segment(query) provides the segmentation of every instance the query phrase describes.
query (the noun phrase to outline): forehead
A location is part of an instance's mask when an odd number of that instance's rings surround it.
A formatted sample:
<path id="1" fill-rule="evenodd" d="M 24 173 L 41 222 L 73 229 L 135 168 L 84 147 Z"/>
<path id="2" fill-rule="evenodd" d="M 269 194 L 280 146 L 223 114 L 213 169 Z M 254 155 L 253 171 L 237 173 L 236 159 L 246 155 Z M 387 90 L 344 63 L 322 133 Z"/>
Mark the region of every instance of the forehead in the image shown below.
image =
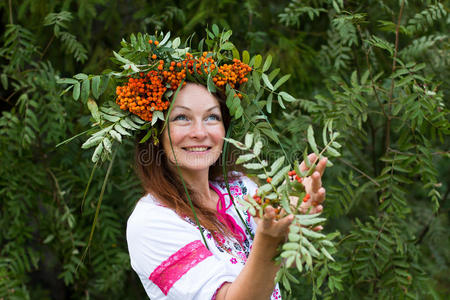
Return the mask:
<path id="1" fill-rule="evenodd" d="M 194 110 L 201 109 L 203 108 L 208 109 L 213 106 L 219 105 L 219 103 L 215 96 L 209 92 L 205 86 L 191 83 L 187 83 L 180 91 L 177 96 L 175 100 L 174 106 L 183 106 L 188 107 Z"/>

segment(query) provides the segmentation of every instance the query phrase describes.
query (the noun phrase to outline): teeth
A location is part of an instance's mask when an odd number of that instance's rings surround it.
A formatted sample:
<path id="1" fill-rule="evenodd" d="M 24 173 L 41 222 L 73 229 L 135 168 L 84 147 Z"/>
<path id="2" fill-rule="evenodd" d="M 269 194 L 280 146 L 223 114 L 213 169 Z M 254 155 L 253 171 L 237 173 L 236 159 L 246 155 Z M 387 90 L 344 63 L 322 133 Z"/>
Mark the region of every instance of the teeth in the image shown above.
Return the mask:
<path id="1" fill-rule="evenodd" d="M 198 152 L 206 151 L 209 148 L 205 147 L 194 147 L 192 148 L 186 148 L 187 151 Z"/>

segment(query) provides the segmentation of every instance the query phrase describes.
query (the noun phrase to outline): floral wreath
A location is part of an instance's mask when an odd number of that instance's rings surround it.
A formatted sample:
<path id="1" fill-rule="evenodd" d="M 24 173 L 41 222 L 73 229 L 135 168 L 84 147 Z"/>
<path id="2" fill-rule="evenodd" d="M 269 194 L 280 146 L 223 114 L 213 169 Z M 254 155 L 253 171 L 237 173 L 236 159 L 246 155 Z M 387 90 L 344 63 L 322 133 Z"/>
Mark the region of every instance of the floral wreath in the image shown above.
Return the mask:
<path id="1" fill-rule="evenodd" d="M 90 133 L 90 137 L 81 145 L 83 149 L 95 147 L 92 157 L 96 167 L 99 161 L 114 160 L 114 144 L 119 143 L 134 132 L 147 132 L 140 142 L 144 142 L 151 138 L 155 144 L 159 142 L 158 137 L 164 126 L 170 126 L 164 113 L 170 114 L 171 102 L 187 81 L 203 84 L 210 92 L 224 95 L 233 122 L 244 122 L 250 127 L 242 142 L 231 138 L 231 127 L 227 131 L 222 159 L 226 157 L 229 142 L 244 152 L 235 162 L 242 165 L 252 174 L 265 181 L 258 189 L 256 194 L 248 198 L 235 198 L 240 204 L 239 210 L 232 199 L 233 204 L 241 220 L 245 224 L 239 211 L 247 211 L 254 216 L 262 214 L 265 207 L 270 204 L 280 211 L 295 214 L 287 240 L 282 246 L 276 260 L 282 265 L 274 280 L 281 281 L 289 291 L 289 281 L 297 281 L 290 273 L 289 267 L 294 264 L 301 273 L 304 269 L 312 276 L 329 260 L 333 260 L 331 253 L 336 251 L 332 240 L 337 234 L 324 235 L 311 229 L 327 220 L 316 214 L 303 214 L 298 205 L 290 204 L 290 197 L 294 195 L 305 202 L 310 200 L 304 189 L 302 178 L 311 175 L 318 161 L 310 162 L 305 148 L 304 160 L 309 168 L 309 172 L 300 172 L 297 161 L 289 163 L 286 153 L 270 164 L 260 157 L 263 151 L 262 136 L 266 136 L 281 145 L 263 110 L 270 114 L 275 97 L 281 108 L 285 110 L 285 102 L 295 102 L 295 98 L 279 88 L 289 79 L 290 75 L 279 76 L 279 68 L 268 73 L 273 59 L 269 54 L 264 61 L 260 54 L 251 57 L 247 51 L 239 52 L 229 39 L 232 34 L 231 30 L 221 30 L 214 24 L 210 30 L 206 28 L 206 38 L 202 39 L 195 51 L 190 45 L 192 37 L 188 38 L 182 46 L 180 37 L 172 39 L 170 33 L 144 34 L 131 35 L 129 41 L 121 40 L 121 50 L 113 53 L 113 62 L 121 67 L 121 71 L 106 71 L 101 75 L 78 74 L 70 78 L 59 79 L 59 83 L 69 85 L 64 92 L 72 91 L 74 100 L 82 99 L 92 114 L 93 128 L 86 131 L 59 144 L 68 142 L 82 134 Z M 337 139 L 339 133 L 333 131 L 331 122 L 326 122 L 323 132 L 324 148 L 319 152 L 312 127 L 308 128 L 307 136 L 310 147 L 319 157 L 326 152 L 328 156 L 339 156 Z M 90 95 L 97 99 L 106 91 L 111 80 L 116 88 L 111 94 L 115 101 L 110 101 L 99 108 Z M 201 228 L 184 181 L 182 177 L 183 184 L 197 224 Z M 88 244 L 91 242 L 101 202 L 100 198 Z M 226 163 L 223 174 L 228 192 L 231 196 L 227 179 Z"/>

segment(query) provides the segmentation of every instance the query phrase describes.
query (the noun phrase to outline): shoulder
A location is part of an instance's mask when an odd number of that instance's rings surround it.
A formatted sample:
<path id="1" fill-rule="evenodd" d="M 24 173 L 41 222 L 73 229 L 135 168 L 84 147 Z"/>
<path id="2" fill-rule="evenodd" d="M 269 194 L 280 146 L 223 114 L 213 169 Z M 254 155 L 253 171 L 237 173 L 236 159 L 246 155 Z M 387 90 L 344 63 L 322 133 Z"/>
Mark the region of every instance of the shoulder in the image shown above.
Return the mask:
<path id="1" fill-rule="evenodd" d="M 127 239 L 136 236 L 140 236 L 149 234 L 166 233 L 172 231 L 181 227 L 183 227 L 187 230 L 189 230 L 191 226 L 182 218 L 173 211 L 173 210 L 162 205 L 151 195 L 147 194 L 138 201 L 127 222 Z"/>
<path id="2" fill-rule="evenodd" d="M 172 214 L 176 214 L 171 210 L 166 207 L 162 206 L 154 197 L 148 194 L 139 199 L 133 211 L 128 219 L 127 224 L 127 230 L 142 226 L 146 227 L 158 222 L 162 219 L 167 221 L 167 217 L 172 220 Z"/>

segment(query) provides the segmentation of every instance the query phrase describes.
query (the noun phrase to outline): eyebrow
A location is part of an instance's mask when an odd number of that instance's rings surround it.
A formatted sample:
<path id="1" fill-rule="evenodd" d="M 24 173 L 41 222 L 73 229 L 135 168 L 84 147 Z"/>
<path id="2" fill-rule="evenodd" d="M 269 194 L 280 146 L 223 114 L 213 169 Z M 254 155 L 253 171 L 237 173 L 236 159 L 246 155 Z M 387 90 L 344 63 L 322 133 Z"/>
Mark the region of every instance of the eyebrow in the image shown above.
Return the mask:
<path id="1" fill-rule="evenodd" d="M 173 107 L 176 108 L 180 108 L 188 110 L 191 110 L 191 108 L 184 106 L 180 105 L 176 105 L 176 106 Z M 209 111 L 210 111 L 216 108 L 220 108 L 220 106 L 218 105 L 216 105 L 208 109 L 206 110 Z"/>

